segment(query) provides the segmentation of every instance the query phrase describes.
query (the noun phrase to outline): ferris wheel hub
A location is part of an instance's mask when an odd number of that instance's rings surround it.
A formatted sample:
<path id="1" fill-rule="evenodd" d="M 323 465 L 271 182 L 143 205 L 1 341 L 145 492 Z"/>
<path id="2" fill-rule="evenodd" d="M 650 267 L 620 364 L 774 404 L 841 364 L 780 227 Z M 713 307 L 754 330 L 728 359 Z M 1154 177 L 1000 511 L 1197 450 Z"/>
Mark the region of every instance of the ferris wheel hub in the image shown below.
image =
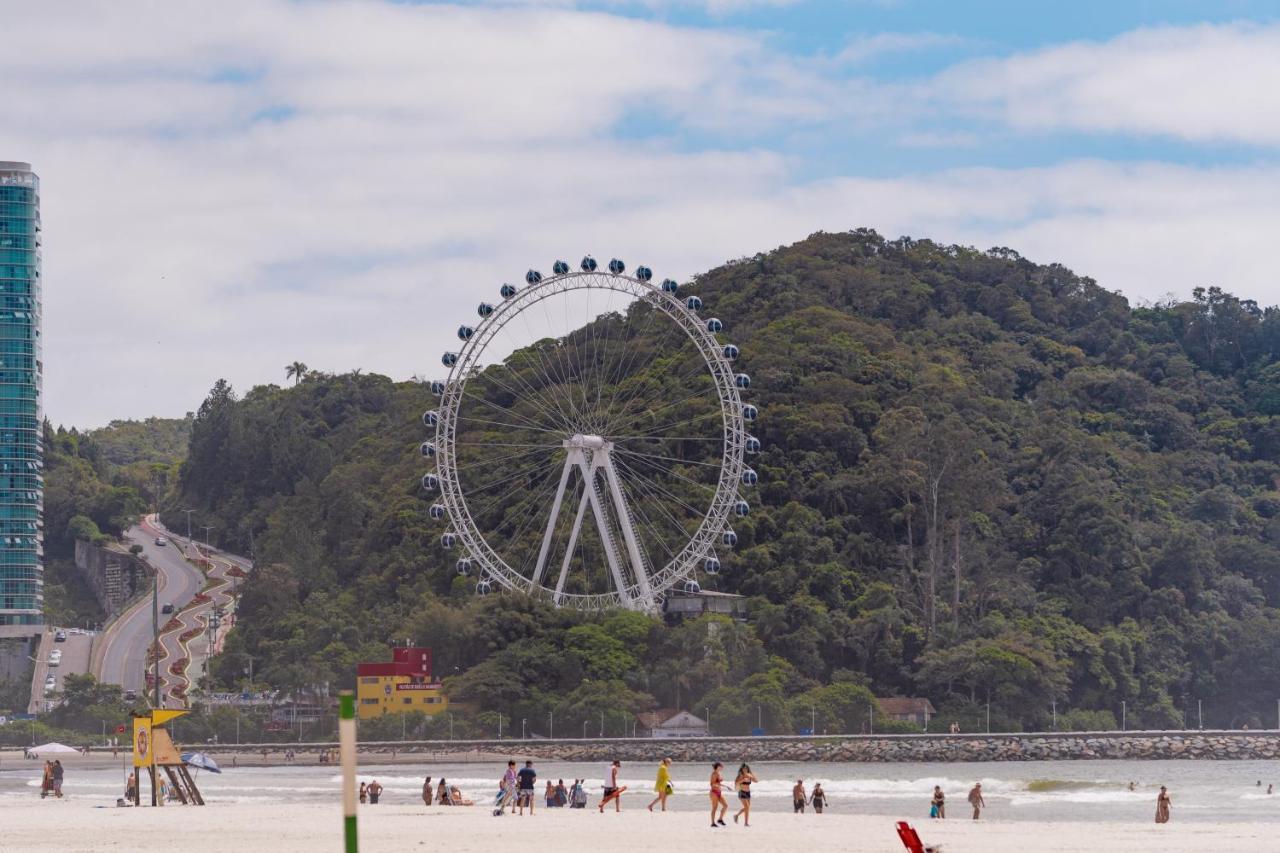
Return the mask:
<path id="1" fill-rule="evenodd" d="M 563 442 L 565 448 L 574 448 L 596 450 L 603 450 L 610 444 L 603 436 L 578 433 Z"/>

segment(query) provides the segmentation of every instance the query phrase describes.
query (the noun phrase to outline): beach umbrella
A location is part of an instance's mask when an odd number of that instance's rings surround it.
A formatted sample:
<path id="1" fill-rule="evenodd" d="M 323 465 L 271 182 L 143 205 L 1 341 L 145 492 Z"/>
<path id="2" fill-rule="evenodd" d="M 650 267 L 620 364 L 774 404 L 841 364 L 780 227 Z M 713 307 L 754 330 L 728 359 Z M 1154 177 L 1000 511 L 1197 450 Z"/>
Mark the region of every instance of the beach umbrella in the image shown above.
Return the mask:
<path id="1" fill-rule="evenodd" d="M 61 753 L 66 754 L 81 753 L 80 749 L 62 744 L 57 742 L 51 742 L 42 745 L 30 747 L 28 752 L 39 754 L 56 754 Z"/>
<path id="2" fill-rule="evenodd" d="M 221 770 L 215 761 L 204 752 L 192 752 L 181 753 L 181 760 L 186 764 L 197 768 L 209 770 L 211 772 L 220 774 Z"/>

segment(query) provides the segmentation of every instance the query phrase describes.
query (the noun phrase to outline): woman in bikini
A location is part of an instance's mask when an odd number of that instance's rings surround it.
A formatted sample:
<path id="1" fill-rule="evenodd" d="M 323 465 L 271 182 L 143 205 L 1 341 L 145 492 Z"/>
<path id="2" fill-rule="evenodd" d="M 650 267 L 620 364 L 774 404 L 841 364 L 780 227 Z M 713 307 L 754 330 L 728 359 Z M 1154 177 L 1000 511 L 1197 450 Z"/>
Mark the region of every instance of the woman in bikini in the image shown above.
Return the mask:
<path id="1" fill-rule="evenodd" d="M 759 780 L 752 772 L 748 764 L 744 762 L 740 767 L 735 782 L 735 787 L 740 803 L 740 808 L 733 818 L 737 824 L 739 816 L 743 817 L 743 826 L 749 826 L 749 817 L 751 801 L 750 785 Z"/>
<path id="2" fill-rule="evenodd" d="M 713 766 L 710 782 L 711 827 L 725 826 L 723 818 L 728 808 L 728 804 L 722 793 L 723 779 L 721 771 L 723 765 L 717 761 Z"/>

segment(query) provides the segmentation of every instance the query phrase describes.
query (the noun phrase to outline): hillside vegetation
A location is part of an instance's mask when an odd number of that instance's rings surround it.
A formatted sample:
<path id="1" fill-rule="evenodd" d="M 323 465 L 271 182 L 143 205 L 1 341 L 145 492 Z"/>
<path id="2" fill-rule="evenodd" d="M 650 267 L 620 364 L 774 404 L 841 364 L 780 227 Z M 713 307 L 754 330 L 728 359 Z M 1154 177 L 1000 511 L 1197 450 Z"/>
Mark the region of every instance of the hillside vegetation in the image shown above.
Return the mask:
<path id="1" fill-rule="evenodd" d="M 701 619 L 672 630 L 636 613 L 589 618 L 509 595 L 477 600 L 436 543 L 441 530 L 420 487 L 421 412 L 434 404 L 426 386 L 366 374 L 310 375 L 292 387 L 258 386 L 240 398 L 221 381 L 200 408 L 166 522 L 181 525 L 180 508 L 194 507 L 224 545 L 258 557 L 220 673 L 233 683 L 251 654 L 262 677 L 280 687 L 352 683 L 356 660 L 387 658 L 387 644 L 401 637 L 432 645 L 453 694 L 492 714 L 579 726 L 607 711 L 619 731 L 628 713 L 656 705 L 708 709 L 717 732 L 746 732 L 760 716 L 771 732 L 793 731 L 817 715 L 820 730 L 863 726 L 869 695 L 928 695 L 947 717 L 974 729 L 989 702 L 993 728 L 1046 728 L 1055 704 L 1060 727 L 1110 726 L 1125 701 L 1130 727 L 1178 727 L 1202 699 L 1206 725 L 1275 725 L 1275 686 L 1280 680 L 1280 314 L 1210 287 L 1186 301 L 1139 307 L 1058 265 L 1037 265 L 1004 248 L 986 252 L 859 232 L 822 235 L 705 273 L 689 286 L 727 326 L 723 339 L 741 345 L 760 414 L 759 487 L 722 574 L 703 585 L 750 596 L 751 620 L 746 626 Z"/>

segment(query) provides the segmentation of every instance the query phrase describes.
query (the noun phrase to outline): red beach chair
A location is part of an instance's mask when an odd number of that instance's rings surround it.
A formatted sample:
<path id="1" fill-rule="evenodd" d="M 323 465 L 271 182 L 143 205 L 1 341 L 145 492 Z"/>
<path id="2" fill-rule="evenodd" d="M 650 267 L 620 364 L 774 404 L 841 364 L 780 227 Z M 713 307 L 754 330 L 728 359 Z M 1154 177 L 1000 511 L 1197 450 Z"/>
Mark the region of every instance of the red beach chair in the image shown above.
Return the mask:
<path id="1" fill-rule="evenodd" d="M 911 853 L 941 853 L 941 847 L 924 845 L 917 833 L 906 821 L 896 823 L 897 832 L 905 847 Z"/>

